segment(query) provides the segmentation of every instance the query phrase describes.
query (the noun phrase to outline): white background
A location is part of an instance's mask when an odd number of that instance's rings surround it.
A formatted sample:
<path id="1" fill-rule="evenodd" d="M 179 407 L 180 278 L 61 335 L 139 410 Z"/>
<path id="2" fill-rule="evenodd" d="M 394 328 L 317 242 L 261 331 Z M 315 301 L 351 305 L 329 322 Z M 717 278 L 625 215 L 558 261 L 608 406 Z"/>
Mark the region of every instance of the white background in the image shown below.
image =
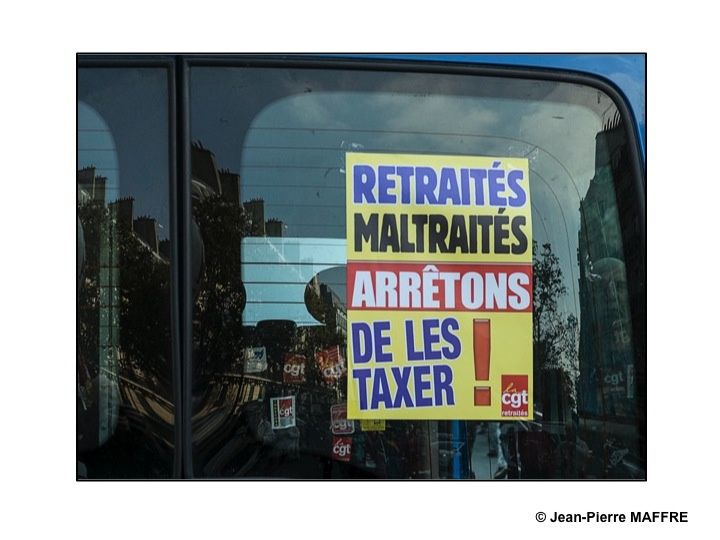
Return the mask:
<path id="1" fill-rule="evenodd" d="M 180 1 L 165 4 L 128 0 L 121 2 L 6 3 L 0 16 L 1 239 L 0 354 L 0 536 L 7 538 L 297 538 L 305 530 L 313 538 L 441 538 L 446 539 L 544 537 L 704 537 L 717 528 L 718 454 L 717 439 L 718 383 L 717 276 L 718 173 L 716 60 L 709 50 L 717 43 L 717 18 L 695 1 L 640 7 L 631 2 L 494 2 L 504 8 L 488 8 L 484 2 L 409 3 L 342 1 L 277 3 Z M 75 287 L 75 52 L 269 52 L 289 51 L 571 52 L 575 51 L 648 52 L 648 482 L 371 483 L 75 482 Z M 554 512 L 687 510 L 690 524 L 567 525 L 534 522 L 536 511 Z"/>

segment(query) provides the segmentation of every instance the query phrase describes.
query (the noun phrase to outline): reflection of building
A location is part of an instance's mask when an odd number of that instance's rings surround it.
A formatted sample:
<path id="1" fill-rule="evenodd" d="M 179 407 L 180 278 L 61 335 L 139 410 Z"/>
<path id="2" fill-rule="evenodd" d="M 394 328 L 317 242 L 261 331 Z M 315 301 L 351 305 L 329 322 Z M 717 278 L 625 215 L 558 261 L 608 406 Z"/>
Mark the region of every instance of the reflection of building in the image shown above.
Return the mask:
<path id="1" fill-rule="evenodd" d="M 78 199 L 82 202 L 89 199 L 99 202 L 104 203 L 105 199 L 106 186 L 107 178 L 96 174 L 96 168 L 92 166 L 77 170 Z"/>
<path id="2" fill-rule="evenodd" d="M 171 258 L 171 241 L 168 239 L 164 239 L 159 242 L 159 253 L 162 258 L 169 261 Z"/>
<path id="3" fill-rule="evenodd" d="M 98 381 L 96 399 L 98 413 L 96 441 L 98 445 L 109 439 L 117 423 L 117 395 L 113 390 L 117 375 L 119 352 L 119 319 L 120 315 L 119 274 L 119 256 L 117 232 L 117 222 L 113 217 L 115 206 L 108 207 L 105 202 L 106 178 L 96 174 L 96 168 L 91 166 L 77 171 L 78 214 L 83 236 L 82 246 L 86 251 L 81 258 L 84 262 L 84 268 L 78 269 L 85 278 L 85 294 L 79 297 L 88 299 L 79 303 L 80 319 L 88 330 L 89 343 L 85 344 L 85 358 L 98 360 L 84 362 L 87 378 Z"/>
<path id="4" fill-rule="evenodd" d="M 222 189 L 219 172 L 217 168 L 214 154 L 209 150 L 205 149 L 200 142 L 192 143 L 191 154 L 191 164 L 192 184 L 193 194 L 199 192 L 205 195 L 215 194 L 222 195 Z"/>
<path id="5" fill-rule="evenodd" d="M 203 147 L 199 141 L 192 143 L 191 156 L 192 192 L 194 198 L 203 199 L 214 196 L 219 196 L 225 201 L 232 204 L 239 204 L 240 198 L 240 178 L 238 174 L 226 169 L 218 169 L 214 153 Z"/>
<path id="6" fill-rule="evenodd" d="M 108 207 L 111 213 L 115 219 L 118 226 L 126 230 L 133 231 L 133 214 L 134 198 L 130 197 L 126 198 L 121 198 L 109 204 Z"/>
<path id="7" fill-rule="evenodd" d="M 580 269 L 579 288 L 580 309 L 579 378 L 579 412 L 615 416 L 634 416 L 636 400 L 632 328 L 637 321 L 631 317 L 627 275 L 637 273 L 642 254 L 635 247 L 641 245 L 636 224 L 630 222 L 638 218 L 633 208 L 636 196 L 632 189 L 633 176 L 629 164 L 624 129 L 618 117 L 596 136 L 596 155 L 595 174 L 580 205 L 581 219 L 578 256 Z M 634 247 L 630 251 L 625 251 L 624 246 Z"/>
<path id="8" fill-rule="evenodd" d="M 330 309 L 334 316 L 335 327 L 335 331 L 347 337 L 347 317 L 345 307 L 343 302 L 337 294 L 326 284 L 320 284 L 319 286 L 320 298 L 323 304 Z M 328 321 L 326 319 L 326 324 L 332 324 L 332 319 Z"/>
<path id="9" fill-rule="evenodd" d="M 133 225 L 135 235 L 150 248 L 152 252 L 158 254 L 159 252 L 158 225 L 155 219 L 147 216 L 143 216 L 135 219 Z"/>
<path id="10" fill-rule="evenodd" d="M 239 182 L 240 178 L 238 174 L 232 172 L 227 169 L 221 169 L 219 172 L 219 176 L 221 188 L 221 193 L 224 200 L 231 203 L 238 203 L 240 199 L 240 184 Z"/>
<path id="11" fill-rule="evenodd" d="M 265 225 L 264 204 L 264 200 L 260 198 L 254 198 L 243 203 L 243 207 L 251 222 L 250 235 L 253 236 L 265 236 Z"/>
<path id="12" fill-rule="evenodd" d="M 256 198 L 240 203 L 240 175 L 227 169 L 218 169 L 214 153 L 205 147 L 199 142 L 193 142 L 191 152 L 192 189 L 193 199 L 202 200 L 219 196 L 223 201 L 235 205 L 239 205 L 247 218 L 249 227 L 249 236 L 259 236 L 282 237 L 284 226 L 282 221 L 277 219 L 265 220 L 265 203 L 263 199 Z"/>
<path id="13" fill-rule="evenodd" d="M 283 237 L 283 221 L 276 219 L 268 219 L 265 224 L 265 232 L 268 237 Z"/>

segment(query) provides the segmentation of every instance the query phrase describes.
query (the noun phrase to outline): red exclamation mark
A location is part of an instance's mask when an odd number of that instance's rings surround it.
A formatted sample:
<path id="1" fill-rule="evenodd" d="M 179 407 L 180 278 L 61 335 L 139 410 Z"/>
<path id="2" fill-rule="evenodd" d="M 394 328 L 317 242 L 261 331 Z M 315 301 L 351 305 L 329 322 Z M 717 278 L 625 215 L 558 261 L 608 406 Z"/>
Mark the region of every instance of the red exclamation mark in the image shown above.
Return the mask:
<path id="1" fill-rule="evenodd" d="M 478 381 L 489 381 L 490 375 L 490 356 L 491 352 L 490 345 L 491 341 L 490 336 L 490 320 L 486 319 L 474 319 L 473 324 L 473 335 L 475 378 Z M 474 389 L 474 402 L 475 406 L 491 406 L 491 388 L 488 386 L 476 386 Z"/>

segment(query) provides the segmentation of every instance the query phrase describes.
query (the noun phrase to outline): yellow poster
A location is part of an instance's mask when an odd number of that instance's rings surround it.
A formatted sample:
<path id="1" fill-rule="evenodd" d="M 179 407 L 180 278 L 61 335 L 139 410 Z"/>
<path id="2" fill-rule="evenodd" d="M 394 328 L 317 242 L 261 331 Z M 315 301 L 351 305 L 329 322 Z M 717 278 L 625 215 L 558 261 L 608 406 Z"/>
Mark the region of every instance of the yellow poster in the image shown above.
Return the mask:
<path id="1" fill-rule="evenodd" d="M 532 234 L 528 160 L 521 158 L 437 155 L 346 153 L 347 212 L 348 419 L 464 419 L 507 420 L 532 418 Z"/>

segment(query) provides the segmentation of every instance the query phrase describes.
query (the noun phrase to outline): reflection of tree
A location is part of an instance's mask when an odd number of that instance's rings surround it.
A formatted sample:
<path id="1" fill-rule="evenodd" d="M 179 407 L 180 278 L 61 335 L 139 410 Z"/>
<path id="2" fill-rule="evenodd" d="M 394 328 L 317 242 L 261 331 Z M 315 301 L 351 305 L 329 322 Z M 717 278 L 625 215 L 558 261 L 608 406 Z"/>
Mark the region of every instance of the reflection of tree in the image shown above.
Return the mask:
<path id="1" fill-rule="evenodd" d="M 120 278 L 120 346 L 125 356 L 131 363 L 133 367 L 140 370 L 145 378 L 158 383 L 157 392 L 164 396 L 172 396 L 170 316 L 169 302 L 170 294 L 170 275 L 168 262 L 163 260 L 147 246 L 138 240 L 124 222 L 117 220 L 117 235 L 120 266 L 122 270 Z"/>
<path id="2" fill-rule="evenodd" d="M 79 290 L 78 349 L 81 378 L 85 369 L 97 371 L 98 340 L 101 297 L 100 272 L 109 271 L 100 267 L 100 251 L 104 236 L 111 227 L 113 231 L 111 250 L 116 253 L 120 279 L 112 285 L 118 287 L 117 292 L 105 291 L 101 293 L 108 296 L 119 293 L 119 321 L 108 321 L 118 331 L 121 368 L 130 367 L 140 370 L 147 379 L 158 381 L 162 387 L 159 392 L 163 396 L 172 396 L 170 382 L 170 355 L 169 264 L 135 236 L 126 221 L 119 219 L 113 210 L 100 201 L 90 201 L 79 206 L 78 213 L 83 228 L 85 252 L 84 279 Z"/>
<path id="3" fill-rule="evenodd" d="M 85 254 L 84 258 L 85 266 L 82 273 L 83 277 L 78 293 L 78 327 L 77 331 L 78 343 L 78 374 L 80 384 L 85 384 L 88 377 L 93 377 L 97 375 L 97 362 L 93 360 L 97 357 L 99 332 L 99 287 L 98 276 L 100 233 L 101 224 L 104 218 L 105 208 L 103 204 L 95 201 L 91 201 L 78 207 L 78 216 L 83 227 Z"/>
<path id="4" fill-rule="evenodd" d="M 170 282 L 169 261 L 160 256 L 156 242 L 153 248 L 133 232 L 132 199 L 119 200 L 107 206 L 103 199 L 91 199 L 82 185 L 78 200 L 78 216 L 82 267 L 77 270 L 79 274 L 77 335 L 78 409 L 78 455 L 88 477 L 168 477 L 172 460 L 172 406 L 170 316 Z"/>
<path id="5" fill-rule="evenodd" d="M 572 314 L 566 315 L 560 312 L 557 301 L 568 292 L 563 282 L 563 277 L 558 257 L 553 253 L 551 245 L 547 243 L 542 245 L 542 251 L 538 252 L 537 242 L 533 241 L 533 284 L 534 304 L 533 327 L 533 350 L 536 375 L 548 370 L 560 370 L 564 394 L 570 398 L 569 406 L 575 412 L 577 408 L 575 385 L 578 374 L 578 352 L 579 324 L 576 316 Z"/>
<path id="6" fill-rule="evenodd" d="M 233 363 L 241 360 L 244 340 L 243 335 L 242 314 L 245 301 L 245 295 L 241 277 L 241 239 L 250 234 L 251 224 L 239 203 L 226 201 L 219 196 L 212 196 L 193 199 L 193 216 L 197 221 L 203 242 L 205 262 L 204 271 L 200 279 L 199 290 L 195 303 L 194 324 L 194 341 L 196 349 L 194 355 L 194 385 L 201 384 L 200 378 L 215 372 L 225 372 Z M 197 256 L 198 246 L 193 246 L 193 256 Z"/>

